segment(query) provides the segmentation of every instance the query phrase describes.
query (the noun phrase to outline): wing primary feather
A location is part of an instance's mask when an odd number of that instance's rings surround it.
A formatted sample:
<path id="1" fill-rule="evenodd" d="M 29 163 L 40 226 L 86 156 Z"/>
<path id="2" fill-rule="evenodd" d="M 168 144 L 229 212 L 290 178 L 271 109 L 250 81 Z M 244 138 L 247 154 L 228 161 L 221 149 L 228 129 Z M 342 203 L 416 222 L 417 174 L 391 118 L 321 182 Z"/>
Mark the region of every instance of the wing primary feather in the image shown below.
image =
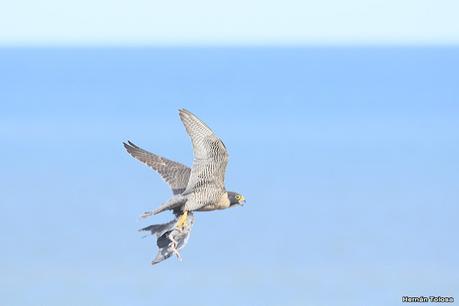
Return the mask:
<path id="1" fill-rule="evenodd" d="M 225 191 L 224 182 L 225 173 L 228 160 L 228 153 L 221 139 L 202 121 L 192 113 L 185 109 L 179 109 L 179 116 L 192 142 L 193 152 L 194 158 L 190 178 L 185 191 L 183 193 L 184 195 L 193 193 L 201 200 L 193 202 L 193 209 L 197 209 L 204 206 L 208 202 L 217 201 Z"/>
<path id="2" fill-rule="evenodd" d="M 182 192 L 187 186 L 190 175 L 191 169 L 183 164 L 173 161 L 150 152 L 141 148 L 130 141 L 123 144 L 129 154 L 138 160 L 144 163 L 150 167 L 154 170 L 168 183 L 172 190 L 174 194 L 178 194 Z"/>

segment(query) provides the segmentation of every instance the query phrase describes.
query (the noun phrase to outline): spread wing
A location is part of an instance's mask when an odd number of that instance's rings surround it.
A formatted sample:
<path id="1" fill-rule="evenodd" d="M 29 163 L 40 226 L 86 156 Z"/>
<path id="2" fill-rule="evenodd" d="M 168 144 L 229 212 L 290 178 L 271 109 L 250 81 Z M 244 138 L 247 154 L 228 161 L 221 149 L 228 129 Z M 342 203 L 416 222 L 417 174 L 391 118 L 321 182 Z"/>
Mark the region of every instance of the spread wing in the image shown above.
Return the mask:
<path id="1" fill-rule="evenodd" d="M 180 117 L 192 142 L 194 157 L 193 163 L 189 180 L 184 194 L 195 192 L 202 192 L 211 197 L 221 195 L 220 191 L 224 191 L 224 180 L 225 172 L 228 161 L 228 154 L 225 146 L 221 140 L 217 137 L 209 127 L 193 114 L 187 110 L 181 109 L 179 112 Z"/>
<path id="2" fill-rule="evenodd" d="M 174 195 L 179 194 L 183 192 L 187 186 L 190 177 L 191 169 L 183 164 L 176 162 L 170 160 L 152 153 L 141 148 L 137 146 L 132 142 L 128 141 L 128 143 L 123 143 L 126 149 L 130 155 L 149 166 L 150 167 L 160 174 L 161 177 L 168 183 L 172 190 Z"/>

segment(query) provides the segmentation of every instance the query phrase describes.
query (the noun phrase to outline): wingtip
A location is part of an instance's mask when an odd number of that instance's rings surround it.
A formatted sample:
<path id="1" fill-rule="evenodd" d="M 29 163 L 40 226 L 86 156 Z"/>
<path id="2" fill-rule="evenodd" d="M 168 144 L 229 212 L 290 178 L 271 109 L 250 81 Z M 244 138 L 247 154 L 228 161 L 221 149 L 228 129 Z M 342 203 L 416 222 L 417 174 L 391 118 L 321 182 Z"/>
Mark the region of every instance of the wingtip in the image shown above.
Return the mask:
<path id="1" fill-rule="evenodd" d="M 179 109 L 179 114 L 181 117 L 185 115 L 193 115 L 190 111 L 184 108 L 180 108 L 182 109 Z"/>
<path id="2" fill-rule="evenodd" d="M 132 147 L 136 148 L 140 148 L 132 142 L 128 140 L 128 144 Z"/>
<path id="3" fill-rule="evenodd" d="M 128 150 L 130 153 L 130 150 L 136 149 L 140 149 L 139 147 L 132 142 L 128 140 L 126 144 L 126 142 L 123 142 L 123 144 L 127 151 Z"/>

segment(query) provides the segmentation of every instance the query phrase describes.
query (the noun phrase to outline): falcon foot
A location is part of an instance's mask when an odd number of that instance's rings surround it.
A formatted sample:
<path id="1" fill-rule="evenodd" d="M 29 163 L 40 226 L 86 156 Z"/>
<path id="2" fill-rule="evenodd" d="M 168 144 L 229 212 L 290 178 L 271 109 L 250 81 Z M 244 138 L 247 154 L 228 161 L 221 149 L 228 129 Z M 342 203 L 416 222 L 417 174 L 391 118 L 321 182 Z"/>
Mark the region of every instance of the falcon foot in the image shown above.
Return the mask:
<path id="1" fill-rule="evenodd" d="M 184 211 L 182 215 L 181 214 L 176 224 L 176 228 L 180 230 L 183 230 L 185 227 L 187 222 L 188 212 L 189 211 Z"/>

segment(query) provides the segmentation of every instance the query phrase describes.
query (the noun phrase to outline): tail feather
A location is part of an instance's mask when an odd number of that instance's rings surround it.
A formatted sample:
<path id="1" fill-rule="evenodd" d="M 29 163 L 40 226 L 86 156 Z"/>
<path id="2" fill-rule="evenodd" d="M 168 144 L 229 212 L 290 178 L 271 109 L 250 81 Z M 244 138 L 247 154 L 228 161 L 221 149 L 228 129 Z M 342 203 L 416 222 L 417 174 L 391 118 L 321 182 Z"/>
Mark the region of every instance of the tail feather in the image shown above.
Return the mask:
<path id="1" fill-rule="evenodd" d="M 141 229 L 138 231 L 146 231 L 151 233 L 151 235 L 156 235 L 158 238 L 166 232 L 174 228 L 175 224 L 178 221 L 175 219 L 167 223 L 161 224 L 154 224 Z"/>
<path id="2" fill-rule="evenodd" d="M 154 215 L 158 214 L 166 210 L 170 210 L 175 209 L 182 206 L 186 203 L 187 199 L 183 196 L 179 194 L 174 196 L 166 202 L 162 204 L 159 208 L 155 209 L 153 212 Z"/>

